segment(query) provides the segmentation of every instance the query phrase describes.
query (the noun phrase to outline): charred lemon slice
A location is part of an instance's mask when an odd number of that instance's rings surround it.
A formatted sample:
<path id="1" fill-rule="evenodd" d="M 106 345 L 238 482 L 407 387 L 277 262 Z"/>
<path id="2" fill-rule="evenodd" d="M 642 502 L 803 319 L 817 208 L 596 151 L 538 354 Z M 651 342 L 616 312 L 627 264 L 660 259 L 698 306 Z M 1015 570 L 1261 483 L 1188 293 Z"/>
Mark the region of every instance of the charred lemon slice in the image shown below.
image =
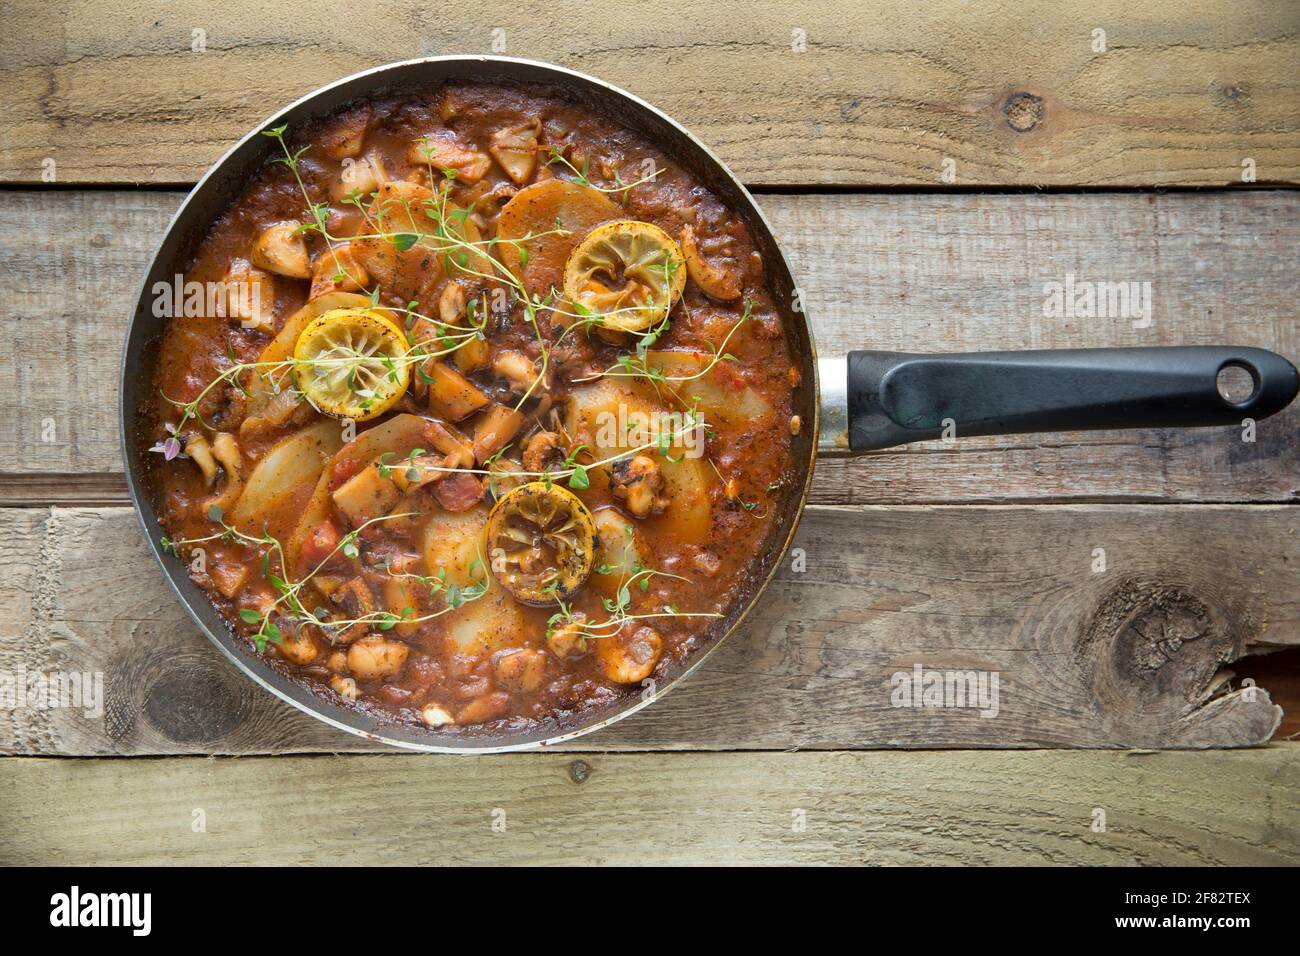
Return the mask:
<path id="1" fill-rule="evenodd" d="M 490 513 L 486 533 L 490 567 L 499 583 L 520 602 L 536 605 L 552 604 L 573 594 L 586 580 L 592 569 L 595 534 L 593 519 L 587 507 L 572 493 L 556 485 L 538 481 L 522 485 L 502 496 Z"/>
<path id="2" fill-rule="evenodd" d="M 564 291 L 569 301 L 596 314 L 605 328 L 628 332 L 642 331 L 662 321 L 681 294 L 686 280 L 686 271 L 681 251 L 671 237 L 655 225 L 640 221 L 622 220 L 604 224 L 594 229 L 571 253 L 565 268 Z"/>
<path id="3" fill-rule="evenodd" d="M 374 418 L 386 411 L 403 395 L 409 385 L 409 366 L 404 360 L 407 350 L 406 338 L 396 324 L 376 309 L 342 308 L 325 312 L 309 323 L 298 336 L 294 352 L 297 387 L 317 409 L 329 416 L 363 421 Z"/>

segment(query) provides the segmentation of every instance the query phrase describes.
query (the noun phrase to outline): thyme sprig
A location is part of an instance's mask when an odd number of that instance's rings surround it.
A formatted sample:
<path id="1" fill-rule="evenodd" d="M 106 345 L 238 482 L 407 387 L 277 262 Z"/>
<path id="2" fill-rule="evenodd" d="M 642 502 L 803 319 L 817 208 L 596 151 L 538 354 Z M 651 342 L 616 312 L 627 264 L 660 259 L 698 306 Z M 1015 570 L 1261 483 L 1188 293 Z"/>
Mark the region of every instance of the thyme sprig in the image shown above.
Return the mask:
<path id="1" fill-rule="evenodd" d="M 576 610 L 557 596 L 552 594 L 560 609 L 548 619 L 548 637 L 559 627 L 571 628 L 582 637 L 598 639 L 616 636 L 627 626 L 635 622 L 668 618 L 720 618 L 722 614 L 714 612 L 682 612 L 671 604 L 660 605 L 660 610 L 644 613 L 631 613 L 633 587 L 642 592 L 647 592 L 653 578 L 660 577 L 672 579 L 690 584 L 690 579 L 681 576 L 634 565 L 630 577 L 625 571 L 614 597 L 602 597 L 602 604 L 607 616 L 599 621 L 589 621 L 584 613 Z"/>
<path id="2" fill-rule="evenodd" d="M 623 183 L 619 170 L 615 170 L 613 178 L 616 185 L 609 187 L 598 186 L 590 179 L 590 157 L 584 157 L 581 169 L 574 165 L 557 146 L 551 145 L 544 163 L 548 166 L 558 164 L 566 168 L 574 177 L 578 184 L 603 193 L 622 193 L 624 202 L 626 201 L 629 191 L 636 186 L 656 180 L 661 171 L 655 166 L 649 174 L 629 183 Z"/>
<path id="3" fill-rule="evenodd" d="M 706 342 L 710 355 L 710 360 L 704 367 L 690 375 L 674 375 L 665 373 L 661 368 L 650 368 L 648 350 L 662 333 L 663 326 L 654 328 L 638 343 L 634 354 L 620 356 L 615 363 L 596 375 L 574 380 L 578 382 L 593 381 L 602 377 L 642 378 L 658 384 L 672 385 L 698 380 L 710 373 L 720 362 L 736 362 L 736 357 L 725 350 L 728 344 L 743 325 L 752 319 L 753 300 L 747 300 L 741 315 L 728 330 L 719 347 Z"/>

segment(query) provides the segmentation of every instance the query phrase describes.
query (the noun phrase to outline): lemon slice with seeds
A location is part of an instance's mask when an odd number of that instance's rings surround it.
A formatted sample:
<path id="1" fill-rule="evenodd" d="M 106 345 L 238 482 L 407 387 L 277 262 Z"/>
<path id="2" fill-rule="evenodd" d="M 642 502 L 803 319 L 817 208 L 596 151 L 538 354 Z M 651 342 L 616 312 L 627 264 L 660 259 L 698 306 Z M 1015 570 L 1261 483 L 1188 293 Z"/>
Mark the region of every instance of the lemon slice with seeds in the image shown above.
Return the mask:
<path id="1" fill-rule="evenodd" d="M 489 515 L 486 535 L 490 566 L 495 577 L 508 592 L 521 602 L 536 605 L 553 604 L 572 595 L 585 581 L 592 570 L 595 535 L 594 523 L 590 511 L 574 494 L 556 485 L 540 481 L 522 485 L 505 494 L 496 504 Z"/>
<path id="2" fill-rule="evenodd" d="M 677 243 L 660 228 L 650 223 L 631 220 L 621 220 L 598 226 L 572 251 L 565 267 L 564 290 L 569 301 L 596 314 L 604 328 L 627 332 L 640 332 L 662 321 L 681 294 L 686 280 L 685 264 Z"/>
<path id="3" fill-rule="evenodd" d="M 405 392 L 409 383 L 409 363 L 404 361 L 407 351 L 407 340 L 398 325 L 374 309 L 344 308 L 327 311 L 306 326 L 298 337 L 294 352 L 297 387 L 320 412 L 336 418 L 363 421 L 377 417 L 392 407 Z"/>

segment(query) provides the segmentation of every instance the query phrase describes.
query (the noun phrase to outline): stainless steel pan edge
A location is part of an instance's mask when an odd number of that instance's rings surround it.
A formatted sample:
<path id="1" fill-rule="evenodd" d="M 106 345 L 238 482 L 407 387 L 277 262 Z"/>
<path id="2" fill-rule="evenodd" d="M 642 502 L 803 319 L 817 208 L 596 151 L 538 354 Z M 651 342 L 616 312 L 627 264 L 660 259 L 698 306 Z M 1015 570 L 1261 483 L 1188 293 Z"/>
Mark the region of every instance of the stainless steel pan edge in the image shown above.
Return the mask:
<path id="1" fill-rule="evenodd" d="M 171 220 L 143 280 L 125 342 L 121 368 L 119 415 L 122 454 L 131 498 L 151 550 L 176 595 L 205 635 L 234 665 L 257 684 L 294 707 L 342 731 L 399 748 L 436 753 L 495 753 L 546 748 L 601 729 L 659 699 L 696 669 L 742 623 L 769 584 L 792 541 L 805 506 L 816 457 L 820 424 L 818 369 L 815 347 L 804 316 L 787 308 L 794 299 L 793 274 L 768 222 L 746 189 L 712 151 L 664 113 L 639 98 L 586 74 L 538 61 L 492 56 L 441 56 L 402 61 L 356 73 L 309 93 L 265 120 L 227 151 L 198 182 Z M 641 133 L 690 170 L 751 223 L 775 299 L 791 335 L 792 359 L 802 370 L 803 386 L 796 390 L 796 411 L 806 425 L 795 439 L 794 461 L 804 467 L 797 490 L 792 488 L 784 502 L 787 512 L 775 522 L 762 561 L 765 566 L 751 592 L 738 601 L 719 636 L 658 685 L 654 694 L 633 698 L 612 709 L 587 714 L 571 724 L 555 722 L 527 735 L 468 733 L 452 736 L 378 719 L 365 712 L 342 708 L 295 681 L 243 646 L 177 560 L 163 556 L 159 543 L 163 533 L 146 486 L 147 455 L 139 431 L 139 413 L 152 387 L 152 349 L 166 320 L 152 316 L 150 289 L 183 269 L 198 241 L 267 157 L 271 143 L 260 132 L 282 124 L 298 127 L 355 100 L 420 88 L 455 79 L 500 79 L 557 86 L 586 97 L 621 123 Z"/>

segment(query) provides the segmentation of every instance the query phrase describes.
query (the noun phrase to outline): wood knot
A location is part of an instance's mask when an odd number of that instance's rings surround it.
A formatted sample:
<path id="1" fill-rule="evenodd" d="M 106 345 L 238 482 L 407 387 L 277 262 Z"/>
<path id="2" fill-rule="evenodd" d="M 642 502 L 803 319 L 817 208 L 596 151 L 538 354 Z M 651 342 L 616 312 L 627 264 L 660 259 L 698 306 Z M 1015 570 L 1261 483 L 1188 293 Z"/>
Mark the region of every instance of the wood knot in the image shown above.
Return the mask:
<path id="1" fill-rule="evenodd" d="M 1009 95 L 1004 103 L 1003 112 L 1010 127 L 1018 133 L 1028 132 L 1036 128 L 1044 118 L 1045 112 L 1044 100 L 1040 97 L 1026 92 L 1020 92 Z"/>
<path id="2" fill-rule="evenodd" d="M 227 668 L 200 655 L 180 655 L 143 679 L 143 713 L 148 723 L 173 742 L 208 743 L 228 736 L 245 721 L 249 707 L 249 694 L 244 682 Z"/>
<path id="3" fill-rule="evenodd" d="M 590 766 L 583 760 L 574 760 L 568 767 L 568 775 L 573 782 L 580 785 L 586 781 L 590 776 L 591 770 Z"/>
<path id="4" fill-rule="evenodd" d="M 1250 92 L 1249 88 L 1239 84 L 1226 84 L 1221 86 L 1219 91 L 1222 99 L 1228 103 L 1238 105 L 1248 105 L 1250 98 Z"/>
<path id="5" fill-rule="evenodd" d="M 1092 668 L 1092 684 L 1096 699 L 1108 721 L 1139 722 L 1151 731 L 1159 730 L 1161 718 L 1178 719 L 1190 714 L 1208 698 L 1221 665 L 1235 659 L 1246 642 L 1247 625 L 1230 612 L 1200 598 L 1180 585 L 1129 579 L 1120 582 L 1101 602 L 1078 645 L 1086 665 Z"/>

